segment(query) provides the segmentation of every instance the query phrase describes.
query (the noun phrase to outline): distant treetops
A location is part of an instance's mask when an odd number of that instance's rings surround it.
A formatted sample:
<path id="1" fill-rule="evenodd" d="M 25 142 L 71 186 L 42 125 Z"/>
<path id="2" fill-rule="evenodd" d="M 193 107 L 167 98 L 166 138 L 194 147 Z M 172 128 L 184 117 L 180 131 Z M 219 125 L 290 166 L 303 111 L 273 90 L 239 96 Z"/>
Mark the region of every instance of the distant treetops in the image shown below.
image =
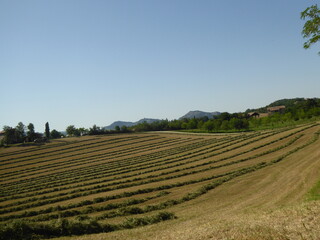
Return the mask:
<path id="1" fill-rule="evenodd" d="M 249 109 L 242 113 L 232 113 L 224 112 L 218 115 L 211 117 L 205 116 L 198 118 L 185 118 L 177 120 L 162 120 L 151 122 L 144 121 L 130 127 L 124 126 L 116 126 L 114 130 L 108 130 L 105 128 L 94 125 L 88 129 L 82 127 L 77 129 L 74 125 L 67 126 L 66 131 L 67 136 L 77 136 L 124 133 L 148 131 L 161 131 L 180 130 L 214 132 L 244 131 L 287 126 L 296 124 L 301 122 L 308 121 L 319 120 L 320 114 L 320 98 L 314 98 L 308 99 L 300 98 L 284 99 L 276 101 L 263 108 L 253 109 Z M 29 123 L 27 127 L 20 121 L 17 126 L 13 128 L 8 126 L 4 126 L 1 139 L 1 145 L 5 145 L 17 143 L 30 142 L 43 142 L 51 139 L 65 137 L 62 133 L 54 129 L 50 131 L 49 122 L 45 124 L 44 134 L 35 132 L 33 123 Z"/>
<path id="2" fill-rule="evenodd" d="M 29 123 L 27 127 L 21 122 L 20 121 L 16 127 L 4 126 L 3 129 L 2 133 L 3 137 L 0 142 L 0 145 L 5 145 L 19 143 L 34 142 L 38 143 L 40 142 L 44 142 L 51 138 L 62 138 L 60 137 L 64 135 L 63 134 L 54 129 L 50 133 L 50 127 L 48 121 L 45 125 L 45 130 L 44 134 L 36 132 L 35 131 L 34 125 L 33 123 Z"/>

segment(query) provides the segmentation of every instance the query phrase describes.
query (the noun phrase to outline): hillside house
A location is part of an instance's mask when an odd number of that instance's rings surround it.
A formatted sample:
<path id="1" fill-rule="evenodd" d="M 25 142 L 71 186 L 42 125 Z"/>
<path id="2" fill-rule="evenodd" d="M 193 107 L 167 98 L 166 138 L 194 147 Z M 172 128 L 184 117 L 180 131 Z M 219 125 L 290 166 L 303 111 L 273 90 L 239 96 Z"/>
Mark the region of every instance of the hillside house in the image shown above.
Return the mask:
<path id="1" fill-rule="evenodd" d="M 283 114 L 285 111 L 285 106 L 277 106 L 273 107 L 268 107 L 267 110 L 268 114 L 271 115 L 275 113 L 278 113 Z"/>
<path id="2" fill-rule="evenodd" d="M 257 112 L 250 112 L 247 114 L 250 119 L 252 117 L 259 118 L 260 114 Z"/>

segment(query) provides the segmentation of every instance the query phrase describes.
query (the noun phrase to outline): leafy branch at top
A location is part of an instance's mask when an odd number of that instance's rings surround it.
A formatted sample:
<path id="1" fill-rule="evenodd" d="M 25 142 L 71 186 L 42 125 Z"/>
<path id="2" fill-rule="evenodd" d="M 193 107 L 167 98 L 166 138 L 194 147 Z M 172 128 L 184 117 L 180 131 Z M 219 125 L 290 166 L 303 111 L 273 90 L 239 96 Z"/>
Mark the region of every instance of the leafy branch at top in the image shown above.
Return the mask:
<path id="1" fill-rule="evenodd" d="M 309 7 L 302 12 L 301 13 L 301 19 L 305 20 L 308 19 L 305 23 L 302 32 L 303 37 L 308 39 L 304 44 L 304 48 L 306 49 L 310 48 L 311 45 L 319 41 L 320 39 L 320 11 L 317 5 L 311 5 L 313 6 Z"/>

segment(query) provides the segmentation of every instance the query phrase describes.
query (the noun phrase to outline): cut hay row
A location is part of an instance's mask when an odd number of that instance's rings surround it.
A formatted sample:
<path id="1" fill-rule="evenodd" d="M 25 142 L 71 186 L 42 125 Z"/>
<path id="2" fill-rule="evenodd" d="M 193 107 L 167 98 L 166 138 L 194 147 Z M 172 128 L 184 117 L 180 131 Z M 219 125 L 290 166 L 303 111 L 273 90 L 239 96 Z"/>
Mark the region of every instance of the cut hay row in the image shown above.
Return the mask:
<path id="1" fill-rule="evenodd" d="M 203 141 L 199 143 L 195 142 L 191 144 L 176 147 L 169 149 L 158 151 L 154 153 L 150 153 L 141 155 L 134 157 L 127 158 L 123 161 L 129 162 L 128 161 L 134 160 L 134 161 L 138 160 L 142 160 L 142 158 L 148 158 L 161 157 L 165 155 L 175 154 L 180 152 L 187 151 L 191 149 L 197 148 L 199 147 L 198 143 L 199 144 L 205 145 L 204 144 L 208 145 L 217 142 L 212 140 L 210 141 Z M 112 157 L 113 161 L 106 161 L 104 165 L 102 166 L 105 166 L 105 164 L 109 164 L 107 167 L 110 168 L 110 164 L 112 165 L 113 164 L 119 166 L 119 161 Z M 84 169 L 80 168 L 79 169 L 84 171 L 88 171 L 88 169 L 93 169 L 96 174 L 97 168 L 98 167 L 100 167 L 100 163 L 98 166 L 90 166 Z M 99 155 L 95 157 L 97 157 L 99 161 L 108 160 L 110 159 L 108 158 L 104 158 L 105 154 L 97 154 Z M 56 179 L 57 175 L 57 174 L 51 174 L 55 176 Z M 24 179 L 24 180 L 20 182 L 26 182 L 26 179 Z M 74 172 L 73 170 L 69 170 L 67 171 Z M 92 159 L 89 158 L 89 159 L 92 163 Z M 187 141 L 190 142 L 190 140 Z M 35 177 L 31 178 L 34 179 L 34 178 Z"/>
<path id="2" fill-rule="evenodd" d="M 223 166 L 227 166 L 233 164 L 242 162 L 247 160 L 256 158 L 283 148 L 284 147 L 288 146 L 293 143 L 302 136 L 300 135 L 283 146 L 277 147 L 273 150 L 269 150 L 261 154 L 244 159 L 243 159 L 229 163 L 223 164 L 220 166 L 210 167 L 202 169 L 195 171 L 188 171 L 196 167 L 208 165 L 210 163 L 222 161 L 227 159 L 229 158 L 223 158 L 225 159 L 213 161 L 198 165 L 183 169 L 184 170 L 189 170 L 185 173 L 183 173 L 179 175 L 171 176 L 170 176 L 166 178 L 162 178 L 155 180 L 156 179 L 149 180 L 149 182 L 153 182 L 157 181 L 161 182 L 168 179 L 177 178 L 182 176 L 191 175 L 199 172 L 203 172 L 214 168 L 218 168 Z M 100 190 L 94 191 L 92 191 L 92 189 L 85 189 L 87 190 L 91 190 L 89 194 L 92 194 L 100 192 L 106 190 L 111 190 L 107 188 L 105 189 L 102 188 L 107 186 L 121 184 L 126 183 L 125 187 L 129 187 L 128 182 L 133 182 L 134 184 L 130 186 L 138 186 L 142 184 L 137 181 L 144 179 L 142 178 L 136 178 L 130 181 L 122 181 L 111 184 L 105 186 L 101 185 L 98 186 Z M 182 171 L 182 169 L 178 169 L 171 172 L 163 173 L 161 175 L 166 175 L 172 173 L 176 173 L 180 171 Z M 158 177 L 160 175 L 154 175 L 152 176 L 145 177 L 148 178 Z M 259 147 L 261 146 L 257 147 L 252 148 L 254 149 L 261 148 Z M 82 192 L 81 196 L 87 195 L 83 193 Z M 147 182 L 143 182 L 143 184 L 149 183 Z M 124 186 L 120 186 L 120 188 L 124 188 Z M 29 207 L 34 207 L 34 205 L 33 205 Z M 291 132 L 290 136 L 293 135 Z M 296 131 L 298 132 L 302 131 L 300 130 L 301 131 Z M 78 195 L 73 195 L 76 196 Z"/>
<path id="3" fill-rule="evenodd" d="M 115 170 L 109 165 L 103 167 L 107 167 L 108 171 L 107 172 L 110 172 L 114 174 L 110 174 L 115 176 L 114 172 Z M 83 181 L 84 175 L 84 174 L 72 171 L 75 176 L 79 176 L 81 174 L 80 180 Z M 184 161 L 186 158 L 190 159 L 188 158 L 193 157 L 188 153 L 182 156 Z M 97 177 L 97 168 L 95 168 L 94 171 L 93 175 L 95 180 Z M 141 158 L 138 158 L 138 160 L 140 165 L 142 161 L 143 162 Z M 193 144 L 188 146 L 192 146 L 194 149 L 195 145 L 197 148 L 197 144 Z M 119 168 L 120 166 L 118 162 L 116 162 L 116 167 Z M 35 182 L 33 180 L 32 184 L 33 188 L 35 186 Z M 220 147 L 221 148 L 213 148 L 213 150 L 217 150 L 222 148 Z M 20 187 L 20 191 L 23 187 L 20 184 L 19 189 Z M 45 179 L 46 183 L 48 184 L 48 179 Z M 105 169 L 103 169 L 105 175 L 106 172 Z M 42 184 L 43 179 L 41 179 L 40 182 Z M 143 165 L 145 169 L 146 164 L 143 164 Z M 25 184 L 26 182 L 24 179 L 23 183 Z M 179 157 L 181 161 L 181 154 Z M 162 164 L 166 164 L 169 162 L 166 162 Z M 182 150 L 186 150 L 184 147 Z M 164 156 L 161 154 L 160 154 L 161 155 L 160 157 Z M 221 147 L 223 148 L 225 147 L 223 146 Z M 157 163 L 159 164 L 159 160 Z M 12 188 L 13 189 L 11 185 L 10 188 Z M 179 160 L 174 160 L 176 161 L 180 160 L 178 159 Z M 241 140 L 240 140 L 241 142 L 243 141 Z M 141 170 L 141 169 L 142 168 L 138 169 Z M 72 179 L 73 181 L 75 180 L 73 179 Z M 66 182 L 63 183 L 66 184 Z M 208 153 L 207 151 L 206 153 Z M 150 160 L 149 158 L 148 160 Z M 56 187 L 55 185 L 54 187 Z M 229 144 L 230 146 L 230 143 Z"/>
<path id="4" fill-rule="evenodd" d="M 12 170 L 3 174 L 6 178 L 6 181 L 18 178 L 16 177 L 19 172 L 19 179 L 23 177 L 20 173 L 24 173 L 26 176 L 30 176 L 30 171 L 32 175 L 37 174 L 51 172 L 61 169 L 63 169 L 82 166 L 85 167 L 89 167 L 93 164 L 103 162 L 106 160 L 113 160 L 116 158 L 124 157 L 142 152 L 146 150 L 149 151 L 155 150 L 161 147 L 170 147 L 174 145 L 185 144 L 183 143 L 194 141 L 189 139 L 182 140 L 178 139 L 171 140 L 159 140 L 155 143 L 150 142 L 145 145 L 141 145 L 132 147 L 127 147 L 126 150 L 117 150 L 109 151 L 112 149 L 125 146 L 120 146 L 95 149 L 87 152 L 78 153 L 75 149 L 73 154 L 67 156 L 63 156 L 59 155 L 53 159 L 46 159 L 40 161 L 48 164 L 37 166 L 38 163 L 31 163 L 27 165 L 37 165 L 34 167 L 30 167 L 25 169 L 17 170 Z M 59 162 L 54 162 L 54 160 L 59 160 Z M 43 168 L 45 171 L 40 172 Z M 86 165 L 89 163 L 91 165 Z M 25 181 L 26 179 L 22 180 Z"/>
<path id="5" fill-rule="evenodd" d="M 180 163 L 179 165 L 181 165 Z M 196 159 L 196 161 L 197 161 L 197 160 Z"/>
<path id="6" fill-rule="evenodd" d="M 260 134 L 241 134 L 226 138 L 204 137 L 195 137 L 194 145 L 187 141 L 187 137 L 181 137 L 185 142 L 178 143 L 178 135 L 164 135 L 156 140 L 150 140 L 150 145 L 158 143 L 157 149 L 142 151 L 137 146 L 131 155 L 104 159 L 102 154 L 95 157 L 100 164 L 88 165 L 88 169 L 80 167 L 68 170 L 63 169 L 63 161 L 60 169 L 55 172 L 49 172 L 56 168 L 42 169 L 48 171 L 48 175 L 29 176 L 25 181 L 18 181 L 20 175 L 24 176 L 25 172 L 17 173 L 16 180 L 2 185 L 1 190 L 0 220 L 7 225 L 0 228 L 3 233 L 9 229 L 10 222 L 18 219 L 25 224 L 27 229 L 41 237 L 48 237 L 49 235 L 38 233 L 40 227 L 49 231 L 51 226 L 55 226 L 55 221 L 65 221 L 71 226 L 76 223 L 84 225 L 88 222 L 95 223 L 99 232 L 105 232 L 121 229 L 121 226 L 137 226 L 149 223 L 154 216 L 159 216 L 159 211 L 174 209 L 174 207 L 195 199 L 205 194 L 209 191 L 225 183 L 236 179 L 244 174 L 248 174 L 278 163 L 299 151 L 312 144 L 318 143 L 320 126 L 316 124 L 290 129 L 284 129 L 280 131 L 271 131 Z M 49 236 L 66 236 L 68 233 L 53 234 Z M 177 214 L 167 213 L 173 218 Z M 126 219 L 131 216 L 130 225 Z M 168 141 L 162 144 L 163 138 Z M 38 171 L 31 171 L 31 175 Z M 89 229 L 86 233 L 91 233 Z"/>
<path id="7" fill-rule="evenodd" d="M 80 155 L 94 153 L 98 151 L 114 149 L 115 148 L 122 148 L 126 146 L 129 146 L 133 144 L 138 144 L 147 142 L 149 146 L 152 145 L 152 140 L 156 140 L 158 144 L 165 143 L 169 141 L 174 143 L 175 139 L 165 140 L 164 139 L 162 143 L 159 137 L 155 138 L 144 139 L 138 141 L 136 140 L 132 142 L 127 142 L 128 141 L 133 139 L 123 140 L 111 143 L 107 140 L 92 143 L 88 146 L 82 147 L 75 146 L 70 148 L 64 149 L 55 149 L 54 151 L 46 152 L 39 154 L 41 156 L 31 155 L 33 156 L 26 155 L 22 156 L 23 160 L 17 158 L 8 160 L 10 161 L 5 165 L 11 165 L 23 162 L 28 161 L 28 163 L 24 163 L 21 165 L 8 166 L 7 168 L 0 168 L 0 172 L 1 171 L 11 168 L 17 168 L 21 166 L 25 166 L 35 164 L 37 165 L 41 163 L 45 163 L 51 161 L 60 160 L 64 158 L 82 156 Z M 118 151 L 109 152 L 110 155 L 119 153 Z M 135 147 L 127 147 L 126 152 L 130 150 Z M 147 145 L 143 145 L 139 147 L 142 148 Z M 123 144 L 117 145 L 112 145 L 119 143 Z M 122 143 L 127 141 L 125 144 Z M 36 160 L 38 161 L 31 161 Z"/>
<path id="8" fill-rule="evenodd" d="M 38 149 L 34 149 L 25 151 L 17 151 L 21 154 L 15 154 L 9 158 L 6 158 L 6 155 L 0 155 L 1 164 L 11 164 L 17 162 L 22 161 L 26 158 L 29 158 L 24 161 L 28 161 L 34 158 L 38 158 L 42 156 L 50 156 L 50 154 L 55 154 L 53 155 L 59 154 L 65 152 L 71 151 L 91 148 L 98 145 L 114 144 L 118 143 L 127 142 L 133 140 L 148 138 L 152 138 L 156 135 L 151 135 L 149 136 L 129 136 L 121 138 L 116 138 L 104 139 L 98 138 L 88 139 L 84 141 L 75 142 L 63 144 L 55 145 L 57 144 L 51 144 L 47 146 L 46 145 L 38 147 Z"/>

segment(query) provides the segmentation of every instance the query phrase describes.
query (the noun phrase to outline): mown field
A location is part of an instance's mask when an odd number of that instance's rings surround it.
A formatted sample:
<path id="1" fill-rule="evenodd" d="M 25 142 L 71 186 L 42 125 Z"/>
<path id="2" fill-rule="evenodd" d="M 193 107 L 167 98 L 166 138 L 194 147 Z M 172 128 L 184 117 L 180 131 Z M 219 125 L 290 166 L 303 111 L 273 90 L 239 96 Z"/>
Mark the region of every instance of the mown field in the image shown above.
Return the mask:
<path id="1" fill-rule="evenodd" d="M 314 123 L 297 127 L 235 134 L 204 134 L 152 133 L 126 134 L 59 139 L 39 146 L 19 146 L 0 149 L 0 239 L 31 239 L 61 237 L 61 239 L 182 239 L 238 239 L 256 239 L 259 233 L 272 239 L 290 239 L 281 230 L 266 224 L 261 227 L 258 222 L 273 223 L 270 216 L 282 216 L 283 212 L 268 213 L 272 206 L 282 207 L 302 201 L 319 179 L 320 162 L 319 155 L 319 142 L 320 124 Z M 298 209 L 285 210 L 293 216 L 298 212 L 318 211 L 320 207 L 311 205 L 304 210 Z M 296 236 L 304 236 L 312 221 L 309 221 Z M 296 239 L 314 239 L 309 237 Z"/>

